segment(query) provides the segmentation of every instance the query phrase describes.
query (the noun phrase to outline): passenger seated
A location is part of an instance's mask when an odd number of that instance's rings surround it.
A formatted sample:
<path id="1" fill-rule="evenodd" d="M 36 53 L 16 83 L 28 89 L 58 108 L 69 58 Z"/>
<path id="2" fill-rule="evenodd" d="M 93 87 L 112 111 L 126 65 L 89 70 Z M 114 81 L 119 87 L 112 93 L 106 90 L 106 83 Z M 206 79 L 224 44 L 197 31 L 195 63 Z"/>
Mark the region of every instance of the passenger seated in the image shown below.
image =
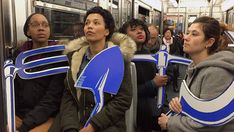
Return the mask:
<path id="1" fill-rule="evenodd" d="M 217 20 L 211 17 L 204 16 L 196 19 L 194 21 L 188 29 L 187 33 L 184 37 L 184 43 L 183 50 L 191 56 L 192 62 L 188 67 L 188 68 L 185 80 L 189 89 L 193 95 L 201 99 L 207 100 L 211 100 L 215 99 L 223 93 L 230 85 L 233 81 L 234 77 L 234 60 L 233 58 L 234 54 L 230 51 L 226 51 L 226 48 L 219 48 L 222 44 L 220 40 L 220 35 L 222 34 L 219 23 Z M 168 116 L 162 113 L 161 116 L 158 120 L 159 124 L 163 130 L 167 130 L 169 132 L 177 132 L 181 131 L 188 132 L 232 132 L 234 129 L 234 118 L 225 124 L 218 126 L 205 125 L 197 122 L 188 116 L 183 114 L 181 114 L 183 105 L 182 107 L 178 97 L 173 98 L 169 104 L 171 110 L 178 114 L 172 116 Z M 211 115 L 209 111 L 207 111 L 207 116 Z M 212 113 L 216 113 L 217 109 Z M 216 115 L 223 116 L 218 114 Z"/>
<path id="2" fill-rule="evenodd" d="M 132 96 L 132 90 L 130 70 L 130 63 L 136 48 L 134 41 L 127 36 L 123 34 L 118 33 L 114 33 L 115 23 L 113 17 L 110 12 L 100 7 L 94 7 L 88 10 L 84 18 L 84 36 L 76 39 L 68 43 L 65 50 L 68 55 L 71 69 L 69 71 L 67 75 L 65 85 L 66 85 L 66 89 L 63 95 L 60 111 L 53 124 L 49 131 L 52 132 L 95 132 L 122 132 L 126 131 L 125 117 L 125 113 L 129 108 L 131 104 Z M 85 126 L 86 121 L 88 120 L 95 105 L 94 95 L 90 90 L 78 88 L 74 86 L 75 83 L 87 64 L 90 62 L 93 57 L 102 51 L 106 49 L 115 45 L 119 47 L 122 53 L 124 61 L 124 74 L 122 82 L 117 94 L 113 95 L 108 93 L 103 94 L 104 98 L 104 102 L 103 106 L 99 112 L 92 117 L 89 123 Z M 94 69 L 94 71 L 100 69 Z"/>
<path id="3" fill-rule="evenodd" d="M 61 74 L 47 76 L 28 80 L 21 78 L 17 75 L 14 81 L 15 93 L 15 102 L 16 126 L 16 130 L 20 132 L 27 132 L 30 130 L 41 132 L 41 131 L 46 132 L 49 128 L 52 123 L 53 119 L 52 119 L 57 113 L 59 109 L 60 102 L 64 88 L 64 83 L 65 73 Z M 48 21 L 46 17 L 42 14 L 38 13 L 34 13 L 28 17 L 24 25 L 24 34 L 31 40 L 27 41 L 14 52 L 14 57 L 16 58 L 18 54 L 25 51 L 39 48 L 56 44 L 56 41 L 48 41 L 50 34 L 50 26 Z M 25 60 L 27 61 L 31 61 L 46 57 L 62 54 L 58 52 L 54 52 L 50 53 L 39 55 L 32 56 Z M 30 71 L 39 71 L 58 66 L 59 64 L 52 64 L 45 66 L 41 66 L 26 70 Z"/>

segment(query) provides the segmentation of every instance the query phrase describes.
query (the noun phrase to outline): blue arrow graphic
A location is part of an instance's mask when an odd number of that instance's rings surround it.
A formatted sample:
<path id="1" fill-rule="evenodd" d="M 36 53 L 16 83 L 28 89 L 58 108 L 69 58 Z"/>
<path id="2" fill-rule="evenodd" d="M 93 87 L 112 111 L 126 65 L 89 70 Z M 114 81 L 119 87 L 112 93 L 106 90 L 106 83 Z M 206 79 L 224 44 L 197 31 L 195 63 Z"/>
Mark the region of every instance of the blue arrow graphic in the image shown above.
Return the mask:
<path id="1" fill-rule="evenodd" d="M 111 94 L 116 95 L 120 87 L 124 74 L 124 62 L 123 57 L 120 50 L 118 46 L 114 46 L 106 49 L 97 54 L 86 66 L 80 75 L 78 79 L 75 84 L 75 87 L 90 90 L 94 95 L 95 102 L 95 106 L 89 118 L 86 122 L 85 127 L 88 125 L 92 117 L 96 114 L 102 109 L 104 101 L 103 92 L 105 92 Z"/>

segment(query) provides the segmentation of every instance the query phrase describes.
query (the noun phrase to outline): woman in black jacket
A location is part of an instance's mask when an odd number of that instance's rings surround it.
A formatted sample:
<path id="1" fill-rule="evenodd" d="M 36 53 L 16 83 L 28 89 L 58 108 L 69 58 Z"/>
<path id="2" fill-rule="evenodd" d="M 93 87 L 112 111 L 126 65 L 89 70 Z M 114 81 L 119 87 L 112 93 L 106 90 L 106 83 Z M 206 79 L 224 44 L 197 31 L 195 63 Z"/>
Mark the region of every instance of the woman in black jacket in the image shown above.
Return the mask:
<path id="1" fill-rule="evenodd" d="M 162 109 L 158 109 L 157 106 L 157 99 L 156 99 L 158 91 L 158 88 L 164 85 L 166 85 L 168 79 L 166 75 L 162 76 L 156 74 L 158 71 L 155 64 L 151 62 L 139 61 L 135 61 L 136 68 L 137 74 L 137 91 L 138 95 L 137 102 L 137 131 L 140 132 L 149 132 L 153 130 L 160 130 L 160 127 L 156 124 L 155 119 L 155 118 L 160 116 Z M 123 26 L 119 29 L 121 33 L 124 33 L 131 37 L 136 43 L 137 45 L 137 49 L 136 54 L 151 54 L 147 50 L 142 47 L 148 42 L 149 38 L 149 33 L 147 25 L 142 21 L 138 19 L 132 19 L 127 22 L 123 24 Z"/>
<path id="2" fill-rule="evenodd" d="M 23 79 L 18 76 L 17 75 L 14 81 L 15 93 L 15 103 L 16 125 L 16 129 L 20 132 L 27 132 L 32 129 L 46 122 L 48 123 L 47 128 L 51 125 L 51 119 L 48 118 L 54 117 L 57 113 L 59 109 L 59 106 L 63 90 L 64 90 L 64 83 L 65 74 L 58 74 L 27 80 L 28 79 Z M 48 41 L 50 34 L 50 27 L 48 21 L 44 15 L 38 13 L 34 13 L 28 17 L 25 23 L 24 28 L 24 32 L 27 37 L 32 40 L 26 42 L 14 52 L 15 59 L 19 53 L 29 50 L 47 46 L 58 44 L 54 41 Z M 26 62 L 57 55 L 62 54 L 58 52 L 54 52 L 52 53 L 42 54 L 40 55 L 32 56 L 25 60 Z M 39 71 L 51 68 L 58 66 L 65 65 L 63 64 L 52 64 L 50 65 L 40 66 L 35 68 L 27 69 L 27 71 L 32 72 Z"/>

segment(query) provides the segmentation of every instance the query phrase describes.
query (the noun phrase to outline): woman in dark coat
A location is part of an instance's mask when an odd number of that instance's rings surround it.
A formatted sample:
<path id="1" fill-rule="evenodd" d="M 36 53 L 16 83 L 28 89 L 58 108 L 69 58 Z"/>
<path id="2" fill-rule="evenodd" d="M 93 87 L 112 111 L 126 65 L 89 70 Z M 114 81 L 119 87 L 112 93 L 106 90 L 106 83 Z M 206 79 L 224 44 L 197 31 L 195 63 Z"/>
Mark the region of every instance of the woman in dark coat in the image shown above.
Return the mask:
<path id="1" fill-rule="evenodd" d="M 68 54 L 70 66 L 70 71 L 68 72 L 65 84 L 66 84 L 66 89 L 63 95 L 60 112 L 50 130 L 52 132 L 95 132 L 119 132 L 126 131 L 125 118 L 125 112 L 130 106 L 132 98 L 132 91 L 130 71 L 130 62 L 133 55 L 136 49 L 135 43 L 130 38 L 125 35 L 117 33 L 114 33 L 115 24 L 112 16 L 110 12 L 100 7 L 95 7 L 88 10 L 84 18 L 84 24 L 85 22 L 84 30 L 85 36 L 74 40 L 70 42 L 66 45 L 66 49 L 65 53 Z M 106 48 L 115 46 L 115 45 L 119 46 L 123 56 L 124 60 L 124 77 L 117 95 L 112 95 L 104 92 L 104 104 L 101 110 L 95 115 L 91 118 L 90 122 L 86 128 L 84 126 L 90 115 L 95 105 L 94 97 L 91 91 L 85 89 L 75 88 L 74 85 L 77 79 L 80 75 L 84 68 L 90 61 L 92 58 Z"/>
<path id="2" fill-rule="evenodd" d="M 162 76 L 158 75 L 157 74 L 158 71 L 155 64 L 151 62 L 141 61 L 134 61 L 135 65 L 136 65 L 137 77 L 137 97 L 138 95 L 137 102 L 137 131 L 140 132 L 149 132 L 153 130 L 160 130 L 160 126 L 155 123 L 155 118 L 160 116 L 161 112 L 165 110 L 163 105 L 163 109 L 158 109 L 157 106 L 157 99 L 158 88 L 167 84 L 168 79 L 167 75 Z M 149 32 L 146 24 L 142 21 L 138 19 L 132 19 L 127 22 L 123 24 L 123 25 L 119 30 L 123 33 L 127 34 L 129 36 L 135 41 L 137 45 L 137 49 L 136 54 L 150 54 L 148 50 L 147 50 L 142 47 L 148 42 L 149 38 Z"/>

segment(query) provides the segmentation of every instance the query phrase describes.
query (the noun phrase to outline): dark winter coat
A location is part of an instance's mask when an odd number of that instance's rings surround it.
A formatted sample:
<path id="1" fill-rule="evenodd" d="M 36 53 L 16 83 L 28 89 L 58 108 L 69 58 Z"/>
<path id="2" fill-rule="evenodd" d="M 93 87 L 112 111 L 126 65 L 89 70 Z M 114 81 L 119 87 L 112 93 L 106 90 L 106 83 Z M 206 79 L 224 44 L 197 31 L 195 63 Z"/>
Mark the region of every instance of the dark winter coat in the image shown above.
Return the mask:
<path id="1" fill-rule="evenodd" d="M 19 128 L 19 132 L 27 132 L 31 129 L 43 123 L 49 119 L 47 118 L 54 117 L 55 117 L 56 113 L 58 112 L 64 86 L 65 72 L 64 74 L 60 74 L 47 76 L 28 80 L 24 79 L 22 79 L 17 75 L 14 81 L 15 95 L 15 108 L 16 116 L 20 117 L 22 119 L 23 123 L 21 127 Z M 15 55 L 16 58 L 19 53 L 24 51 L 31 50 L 33 45 L 32 41 L 28 41 L 17 50 L 16 51 L 14 57 Z M 51 64 L 53 65 L 42 66 L 31 69 L 28 70 L 32 71 L 38 71 L 58 66 L 59 65 L 65 65 L 63 64 Z M 50 53 L 52 54 L 39 55 L 29 58 L 29 60 L 34 60 L 49 56 L 58 55 L 62 53 Z M 49 45 L 53 45 L 57 44 L 53 41 L 49 41 Z"/>
<path id="2" fill-rule="evenodd" d="M 67 75 L 66 82 L 66 88 L 67 88 L 64 92 L 61 105 L 60 112 L 50 130 L 52 132 L 60 132 L 77 131 L 83 128 L 85 123 L 89 117 L 95 105 L 93 94 L 87 90 L 82 89 L 75 90 L 74 83 L 79 75 L 81 71 L 80 70 L 82 63 L 83 58 L 88 47 L 88 41 L 83 37 L 72 41 L 67 45 L 66 50 L 70 59 L 70 63 L 71 69 Z M 116 33 L 112 36 L 111 40 L 107 42 L 108 47 L 115 45 L 119 46 L 124 58 L 125 62 L 124 78 L 121 85 L 117 95 L 113 95 L 104 93 L 104 103 L 103 107 L 100 112 L 95 115 L 91 120 L 91 124 L 94 128 L 96 132 L 119 132 L 126 131 L 125 120 L 125 112 L 130 106 L 132 98 L 132 89 L 130 71 L 130 63 L 131 59 L 136 49 L 135 42 L 125 35 Z"/>
<path id="3" fill-rule="evenodd" d="M 137 77 L 137 90 L 138 94 L 137 107 L 137 126 L 139 131 L 146 132 L 156 129 L 160 130 L 159 124 L 158 126 L 157 123 L 157 117 L 159 117 L 162 111 L 162 109 L 158 109 L 157 106 L 157 98 L 158 88 L 154 82 L 153 81 L 153 80 L 155 76 L 158 71 L 156 68 L 156 64 L 152 63 L 153 62 L 138 61 L 134 61 L 135 65 L 136 65 Z M 141 51 L 137 51 L 136 54 L 149 54 L 149 52 L 143 48 L 142 47 Z"/>

